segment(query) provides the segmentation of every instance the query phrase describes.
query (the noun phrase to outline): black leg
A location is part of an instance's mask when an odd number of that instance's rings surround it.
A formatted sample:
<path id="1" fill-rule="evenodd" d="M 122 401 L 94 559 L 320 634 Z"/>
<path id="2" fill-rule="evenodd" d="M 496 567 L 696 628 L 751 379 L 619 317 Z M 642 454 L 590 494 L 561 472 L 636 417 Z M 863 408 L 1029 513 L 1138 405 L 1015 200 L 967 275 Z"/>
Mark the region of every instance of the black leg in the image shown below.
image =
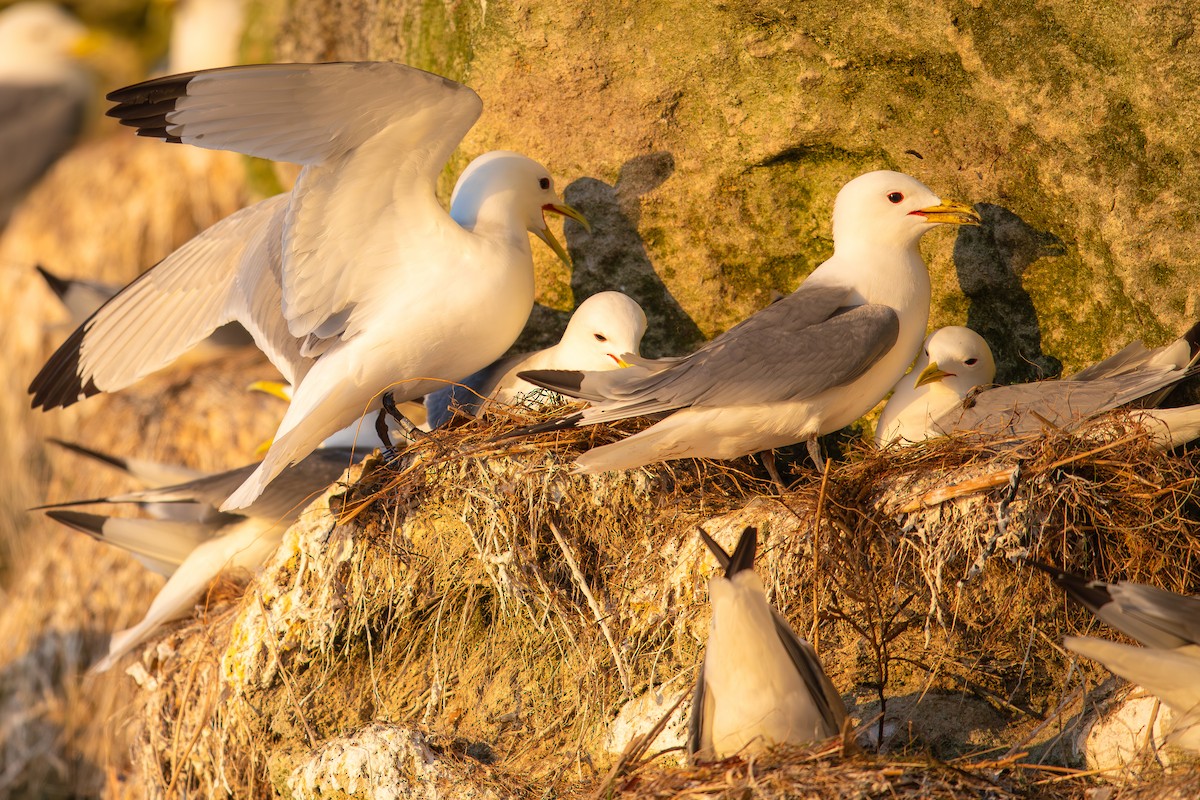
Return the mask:
<path id="1" fill-rule="evenodd" d="M 762 463 L 781 494 L 785 493 L 787 487 L 782 479 L 777 467 L 774 450 L 769 449 L 760 452 L 759 456 Z"/>

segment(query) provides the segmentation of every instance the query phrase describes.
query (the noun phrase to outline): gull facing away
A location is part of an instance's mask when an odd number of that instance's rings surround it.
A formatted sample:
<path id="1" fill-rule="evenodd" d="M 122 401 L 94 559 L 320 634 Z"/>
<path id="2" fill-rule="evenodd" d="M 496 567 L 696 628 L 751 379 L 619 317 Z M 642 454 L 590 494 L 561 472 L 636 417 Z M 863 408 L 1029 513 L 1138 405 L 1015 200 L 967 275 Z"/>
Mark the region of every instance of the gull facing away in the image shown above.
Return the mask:
<path id="1" fill-rule="evenodd" d="M 930 305 L 930 281 L 917 245 L 922 235 L 940 224 L 978 224 L 979 216 L 967 205 L 943 202 L 915 178 L 883 170 L 863 175 L 847 183 L 837 195 L 833 215 L 834 254 L 816 269 L 792 293 L 755 314 L 691 354 L 653 373 L 625 370 L 602 373 L 546 370 L 521 373 L 531 383 L 592 403 L 582 413 L 521 432 L 527 433 L 674 411 L 666 419 L 627 439 L 587 451 L 576 461 L 577 472 L 589 473 L 633 468 L 654 462 L 691 457 L 727 459 L 807 440 L 840 429 L 873 408 L 913 360 L 924 336 Z"/>
<path id="2" fill-rule="evenodd" d="M 90 88 L 90 79 L 77 59 L 92 42 L 83 25 L 57 5 L 47 2 L 21 2 L 0 11 L 0 151 L 4 162 L 0 170 L 0 226 L 4 225 L 24 194 L 52 163 L 71 146 L 80 130 Z"/>
<path id="3" fill-rule="evenodd" d="M 544 166 L 516 153 L 496 151 L 475 159 L 459 178 L 449 215 L 435 197 L 436 180 L 448 157 L 481 113 L 482 101 L 470 88 L 432 74 L 392 62 L 264 65 L 218 69 L 161 78 L 113 92 L 110 113 L 145 136 L 304 165 L 293 190 L 237 212 L 202 233 L 129 285 L 69 337 L 30 385 L 34 407 L 57 408 L 102 391 L 116 391 L 167 364 L 220 325 L 237 319 L 296 392 L 261 464 L 221 506 L 224 511 L 248 506 L 286 466 L 306 456 L 329 435 L 380 406 L 380 396 L 389 389 L 397 401 L 415 399 L 486 366 L 504 353 L 520 333 L 532 308 L 534 283 L 529 231 L 540 237 L 565 261 L 566 253 L 546 227 L 546 211 L 583 221 L 577 211 L 562 203 Z"/>
<path id="4" fill-rule="evenodd" d="M 700 535 L 725 572 L 711 577 L 709 584 L 712 620 L 704 657 L 693 698 L 687 748 L 692 761 L 718 760 L 739 754 L 757 752 L 780 743 L 802 744 L 838 735 L 846 717 L 843 701 L 824 671 L 811 645 L 793 632 L 784 618 L 768 603 L 762 581 L 753 569 L 758 534 L 754 527 L 745 528 L 731 557 L 701 528 Z"/>
<path id="5" fill-rule="evenodd" d="M 165 623 L 185 617 L 219 572 L 228 569 L 256 570 L 278 549 L 285 531 L 296 521 L 308 503 L 342 475 L 355 458 L 345 449 L 320 449 L 286 470 L 249 506 L 236 514 L 219 512 L 216 507 L 258 466 L 252 465 L 173 485 L 94 499 L 73 501 L 38 507 L 55 520 L 100 541 L 128 551 L 150 570 L 168 578 L 139 623 L 113 634 L 108 655 L 93 668 L 99 671 L 107 670 L 129 651 L 146 641 Z M 152 512 L 177 507 L 165 518 L 120 518 L 73 511 L 67 507 L 100 504 L 134 503 Z M 85 456 L 110 458 L 84 450 Z"/>
<path id="6" fill-rule="evenodd" d="M 607 291 L 590 296 L 577 307 L 558 343 L 539 351 L 505 357 L 454 385 L 444 387 L 426 396 L 425 404 L 429 430 L 439 428 L 451 419 L 455 408 L 476 417 L 487 403 L 515 404 L 524 399 L 542 401 L 539 405 L 559 397 L 517 377 L 520 371 L 568 369 L 603 371 L 628 367 L 631 359 L 640 362 L 640 344 L 647 327 L 646 315 L 638 303 L 621 292 Z"/>
<path id="7" fill-rule="evenodd" d="M 1093 581 L 1031 561 L 1026 562 L 1046 572 L 1073 599 L 1115 629 L 1146 646 L 1138 647 L 1090 637 L 1065 637 L 1064 644 L 1070 650 L 1099 662 L 1116 674 L 1143 687 L 1177 713 L 1167 742 L 1200 753 L 1200 598 L 1181 595 L 1152 586 L 1122 581 L 1111 583 Z"/>
<path id="8" fill-rule="evenodd" d="M 895 441 L 914 442 L 952 433 L 975 432 L 991 436 L 1020 436 L 1041 432 L 1048 426 L 1066 430 L 1106 412 L 1136 401 L 1143 402 L 1192 373 L 1194 330 L 1165 347 L 1148 350 L 1138 342 L 1067 380 L 1050 380 L 988 388 L 996 372 L 988 343 L 972 330 L 948 326 L 931 334 L 912 371 L 900 381 L 882 414 L 875 438 L 880 447 Z M 1168 449 L 1200 436 L 1200 406 L 1138 410 L 1135 417 L 1149 429 L 1157 447 Z"/>

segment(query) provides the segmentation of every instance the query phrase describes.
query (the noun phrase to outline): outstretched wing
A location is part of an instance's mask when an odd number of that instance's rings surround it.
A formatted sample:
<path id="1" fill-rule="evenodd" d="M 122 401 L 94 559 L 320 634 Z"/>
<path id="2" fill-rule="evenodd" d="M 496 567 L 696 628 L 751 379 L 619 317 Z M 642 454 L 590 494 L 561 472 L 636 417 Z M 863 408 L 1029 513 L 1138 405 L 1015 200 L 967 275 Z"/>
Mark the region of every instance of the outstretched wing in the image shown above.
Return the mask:
<path id="1" fill-rule="evenodd" d="M 442 225 L 448 218 L 433 194 L 437 176 L 451 153 L 481 113 L 482 103 L 474 91 L 453 81 L 411 67 L 387 62 L 351 63 L 262 65 L 202 71 L 154 80 L 114 92 L 108 96 L 119 104 L 108 112 L 146 136 L 307 165 L 297 183 L 287 215 L 283 252 L 283 309 L 293 336 L 327 339 L 354 329 L 354 303 L 386 280 L 386 269 L 375 269 L 363 252 L 363 230 L 384 213 L 398 216 L 415 230 L 431 219 Z"/>

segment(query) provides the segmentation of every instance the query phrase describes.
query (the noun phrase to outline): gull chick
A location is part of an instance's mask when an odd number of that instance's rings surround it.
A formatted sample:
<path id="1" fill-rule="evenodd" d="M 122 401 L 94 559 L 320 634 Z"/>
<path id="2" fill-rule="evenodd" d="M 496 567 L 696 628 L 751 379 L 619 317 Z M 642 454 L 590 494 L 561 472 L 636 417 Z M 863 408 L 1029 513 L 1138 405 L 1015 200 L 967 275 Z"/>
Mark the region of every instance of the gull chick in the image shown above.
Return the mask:
<path id="1" fill-rule="evenodd" d="M 163 624 L 186 616 L 218 573 L 228 569 L 256 570 L 278 549 L 287 528 L 298 519 L 305 506 L 340 476 L 355 459 L 349 450 L 322 448 L 282 473 L 255 502 L 238 514 L 222 513 L 216 507 L 256 468 L 256 464 L 172 485 L 106 497 L 41 506 L 49 517 L 97 540 L 126 550 L 150 570 L 168 578 L 139 623 L 113 634 L 108 655 L 94 667 L 98 671 L 107 670 L 127 653 L 150 638 Z M 180 511 L 168 511 L 169 517 L 150 519 L 112 517 L 69 510 L 71 506 L 99 504 L 134 503 L 152 512 L 177 507 Z M 84 454 L 108 459 L 119 465 L 121 460 L 83 450 Z"/>
<path id="2" fill-rule="evenodd" d="M 692 761 L 717 760 L 744 753 L 758 752 L 778 743 L 802 744 L 838 735 L 846 717 L 843 701 L 824 671 L 811 645 L 793 632 L 783 617 L 768 603 L 762 581 L 753 569 L 757 540 L 756 528 L 746 527 L 731 557 L 701 529 L 703 540 L 725 571 L 709 580 L 712 621 L 703 662 L 693 698 L 687 748 Z"/>
<path id="3" fill-rule="evenodd" d="M 436 429 L 452 419 L 454 407 L 475 417 L 487 402 L 514 404 L 532 396 L 547 403 L 557 396 L 519 378 L 518 373 L 523 371 L 572 369 L 591 371 L 606 371 L 630 366 L 630 361 L 649 363 L 640 358 L 640 344 L 647 327 L 646 315 L 638 303 L 621 292 L 605 291 L 588 297 L 575 310 L 559 342 L 540 351 L 506 357 L 463 380 L 460 384 L 444 387 L 426 396 L 425 403 L 429 429 Z"/>
<path id="4" fill-rule="evenodd" d="M 380 406 L 380 396 L 389 389 L 398 402 L 417 398 L 488 365 L 505 352 L 520 333 L 533 306 L 534 278 L 528 231 L 540 237 L 565 261 L 566 253 L 547 228 L 545 212 L 583 219 L 559 198 L 547 169 L 522 155 L 498 150 L 475 159 L 459 179 L 451 215 L 436 200 L 435 183 L 448 157 L 481 113 L 482 101 L 471 89 L 439 76 L 392 62 L 262 65 L 209 70 L 148 81 L 108 95 L 117 105 L 108 112 L 141 135 L 304 165 L 293 190 L 233 214 L 201 234 L 129 285 L 69 337 L 30 385 L 34 407 L 54 408 L 102 391 L 115 391 L 164 366 L 223 323 L 239 320 L 296 392 L 261 464 L 222 505 L 223 511 L 246 507 L 285 468 L 306 456 L 328 436 Z"/>
<path id="5" fill-rule="evenodd" d="M 588 473 L 633 468 L 654 462 L 691 457 L 729 459 L 806 440 L 840 429 L 871 409 L 897 381 L 916 355 L 924 336 L 930 305 L 930 280 L 917 244 L 922 236 L 940 224 L 978 224 L 979 217 L 968 205 L 945 203 L 916 179 L 893 171 L 863 174 L 846 184 L 837 195 L 833 213 L 834 253 L 791 294 L 766 307 L 691 354 L 649 375 L 640 371 L 588 372 L 532 371 L 520 375 L 532 383 L 592 403 L 585 411 L 523 433 L 671 412 L 666 419 L 622 441 L 588 451 L 577 460 L 578 471 Z"/>
<path id="6" fill-rule="evenodd" d="M 1191 344 L 1186 337 L 1153 351 L 1136 343 L 1071 378 L 987 388 L 996 373 L 991 351 L 984 339 L 966 328 L 950 327 L 931 333 L 913 371 L 899 382 L 880 419 L 875 441 L 882 446 L 898 440 L 913 442 L 958 432 L 976 432 L 991 436 L 1021 436 L 1041 432 L 1047 426 L 1068 430 L 1087 420 L 1135 401 L 1145 403 L 1158 393 L 1191 374 Z M 1200 405 L 1166 409 L 1140 409 L 1134 414 L 1149 430 L 1157 446 L 1168 449 L 1200 436 Z"/>
<path id="7" fill-rule="evenodd" d="M 1200 598 L 1181 595 L 1152 586 L 1122 581 L 1113 583 L 1094 581 L 1031 561 L 1031 565 L 1047 572 L 1070 597 L 1115 629 L 1142 643 L 1143 648 L 1090 637 L 1066 637 L 1063 642 L 1068 649 L 1099 662 L 1116 674 L 1145 688 L 1177 713 L 1167 742 L 1200 753 Z"/>

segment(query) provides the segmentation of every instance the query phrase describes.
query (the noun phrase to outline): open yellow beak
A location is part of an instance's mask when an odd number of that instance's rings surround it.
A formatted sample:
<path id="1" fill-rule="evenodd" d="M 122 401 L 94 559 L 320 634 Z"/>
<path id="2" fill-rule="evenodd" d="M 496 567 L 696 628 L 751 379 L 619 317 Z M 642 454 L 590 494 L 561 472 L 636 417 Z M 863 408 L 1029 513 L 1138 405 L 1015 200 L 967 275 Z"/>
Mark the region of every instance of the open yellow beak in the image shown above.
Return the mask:
<path id="1" fill-rule="evenodd" d="M 291 399 L 291 386 L 286 383 L 278 381 L 263 380 L 256 381 L 247 386 L 247 391 L 255 391 L 264 393 L 290 403 Z"/>
<path id="2" fill-rule="evenodd" d="M 914 389 L 929 384 L 939 381 L 951 375 L 939 368 L 937 362 L 931 362 L 918 376 L 914 385 Z"/>
<path id="3" fill-rule="evenodd" d="M 543 222 L 545 212 L 551 212 L 574 220 L 584 227 L 585 231 L 591 232 L 590 224 L 580 212 L 571 206 L 564 203 L 550 203 L 543 205 Z M 536 235 L 543 240 L 568 267 L 572 266 L 570 259 L 565 249 L 547 227 L 540 231 L 535 231 Z"/>
<path id="4" fill-rule="evenodd" d="M 941 204 L 910 212 L 910 215 L 923 216 L 927 222 L 933 224 L 980 225 L 981 221 L 979 214 L 968 204 L 953 202 L 945 202 Z"/>

